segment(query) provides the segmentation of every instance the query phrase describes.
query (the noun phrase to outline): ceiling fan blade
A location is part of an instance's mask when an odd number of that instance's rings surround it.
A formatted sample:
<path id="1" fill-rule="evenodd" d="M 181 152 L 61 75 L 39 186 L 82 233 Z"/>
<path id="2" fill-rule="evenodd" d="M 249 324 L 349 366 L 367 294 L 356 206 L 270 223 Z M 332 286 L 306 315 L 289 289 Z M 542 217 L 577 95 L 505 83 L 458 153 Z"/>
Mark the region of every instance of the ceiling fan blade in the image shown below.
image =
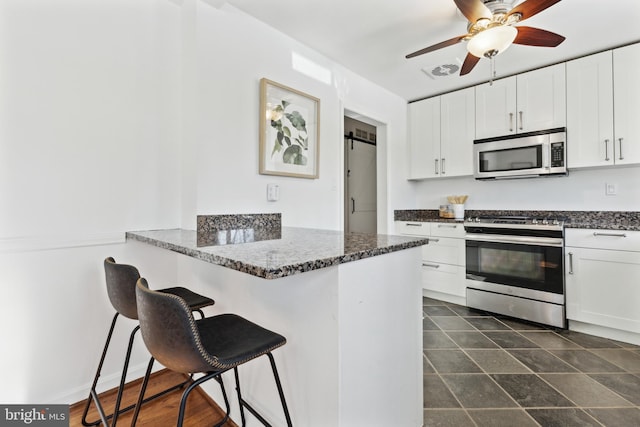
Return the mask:
<path id="1" fill-rule="evenodd" d="M 536 28 L 524 26 L 516 26 L 518 33 L 513 42 L 515 44 L 544 47 L 556 47 L 565 40 L 564 36 L 548 31 Z"/>
<path id="2" fill-rule="evenodd" d="M 522 15 L 520 22 L 533 16 L 548 8 L 561 1 L 562 0 L 527 0 L 513 8 L 508 14 L 509 15 L 516 13 L 518 13 Z"/>
<path id="3" fill-rule="evenodd" d="M 422 49 L 407 55 L 406 56 L 407 59 L 411 58 L 427 53 L 446 47 L 456 44 L 463 40 L 468 35 L 464 34 L 466 35 L 459 36 L 436 44 Z"/>
<path id="4" fill-rule="evenodd" d="M 491 11 L 489 10 L 481 0 L 454 0 L 455 4 L 461 12 L 471 23 L 475 23 L 478 19 L 482 18 L 486 18 L 491 19 L 492 15 Z"/>
<path id="5" fill-rule="evenodd" d="M 468 53 L 465 59 L 461 68 L 460 75 L 461 76 L 465 75 L 472 71 L 472 70 L 479 61 L 481 59 L 477 57 L 469 53 Z"/>

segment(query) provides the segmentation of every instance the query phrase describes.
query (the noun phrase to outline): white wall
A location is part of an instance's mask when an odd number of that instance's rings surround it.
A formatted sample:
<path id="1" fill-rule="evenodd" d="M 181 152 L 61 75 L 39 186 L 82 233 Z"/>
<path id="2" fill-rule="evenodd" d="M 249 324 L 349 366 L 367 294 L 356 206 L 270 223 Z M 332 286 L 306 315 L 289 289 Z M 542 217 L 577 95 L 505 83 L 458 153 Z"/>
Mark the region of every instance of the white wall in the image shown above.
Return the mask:
<path id="1" fill-rule="evenodd" d="M 179 152 L 179 87 L 180 57 L 178 8 L 170 2 L 153 0 L 130 1 L 6 0 L 0 4 L 0 191 L 1 196 L 0 237 L 15 238 L 73 233 L 101 233 L 145 226 L 152 222 L 157 226 L 176 225 L 179 211 L 174 201 L 179 194 L 178 165 L 174 160 Z"/>
<path id="2" fill-rule="evenodd" d="M 101 261 L 108 256 L 140 265 L 143 271 L 158 262 L 158 267 L 147 273 L 163 284 L 175 283 L 176 275 L 171 255 L 132 252 L 123 242 L 125 230 L 171 227 L 179 225 L 180 156 L 180 9 L 172 2 L 152 0 L 108 0 L 100 1 L 62 0 L 5 0 L 0 3 L 0 278 L 4 296 L 0 300 L 0 338 L 3 348 L 0 357 L 0 402 L 48 403 L 71 402 L 86 396 L 112 314 L 106 295 Z M 108 360 L 103 378 L 109 381 L 120 366 L 128 333 L 124 327 L 114 338 L 120 353 Z M 144 365 L 147 355 L 138 347 L 132 365 Z"/>
<path id="3" fill-rule="evenodd" d="M 123 243 L 125 230 L 183 227 L 195 228 L 195 214 L 258 212 L 282 212 L 284 225 L 339 229 L 342 225 L 342 125 L 344 108 L 360 113 L 386 125 L 385 135 L 378 135 L 379 191 L 387 203 L 381 211 L 382 231 L 393 219 L 393 207 L 411 204 L 411 189 L 401 171 L 405 166 L 406 102 L 233 8 L 211 6 L 221 2 L 198 0 L 2 0 L 0 6 L 0 280 L 4 293 L 0 303 L 0 343 L 0 403 L 71 403 L 86 397 L 112 315 L 105 288 L 102 261 L 107 255 L 138 266 L 153 288 L 173 285 L 181 278 L 175 254 L 142 244 Z M 314 180 L 258 175 L 258 84 L 263 76 L 321 98 L 320 179 Z M 114 385 L 129 334 L 125 327 L 114 337 L 114 352 L 102 374 L 108 385 Z M 292 68 L 291 57 L 294 52 L 331 71 L 331 84 L 324 84 Z M 136 374 L 145 367 L 147 354 L 139 341 L 131 364 Z M 266 202 L 266 183 L 279 183 L 282 199 L 274 204 Z"/>
<path id="4" fill-rule="evenodd" d="M 406 101 L 383 90 L 270 27 L 229 6 L 218 9 L 205 2 L 197 2 L 195 21 L 197 49 L 184 60 L 194 65 L 195 71 L 191 84 L 196 88 L 192 106 L 185 108 L 197 118 L 192 142 L 195 147 L 197 167 L 196 185 L 197 189 L 196 205 L 192 207 L 192 213 L 183 218 L 183 227 L 194 228 L 195 215 L 237 212 L 282 212 L 284 225 L 336 229 L 342 229 L 343 108 L 351 109 L 388 125 L 388 133 L 382 142 L 379 167 L 383 191 L 386 191 L 385 172 L 399 168 L 396 163 L 405 159 L 393 156 L 387 165 L 387 152 L 392 153 L 405 143 Z M 320 141 L 319 180 L 258 175 L 258 138 L 259 80 L 264 77 L 320 98 Z M 295 55 L 314 64 L 329 77 L 327 82 L 320 81 L 296 69 L 292 61 Z M 280 186 L 280 201 L 266 202 L 266 185 L 273 182 Z M 386 205 L 381 217 L 387 221 Z M 409 188 L 405 182 L 400 185 Z"/>
<path id="5" fill-rule="evenodd" d="M 415 209 L 438 209 L 439 205 L 447 203 L 446 196 L 451 195 L 469 194 L 469 198 L 465 206 L 466 209 L 493 210 L 535 210 L 640 211 L 640 166 L 603 169 L 589 169 L 571 170 L 567 177 L 558 177 L 489 181 L 478 181 L 468 177 L 417 181 L 412 184 L 417 194 Z M 617 195 L 613 196 L 605 195 L 605 183 L 612 183 L 617 185 Z"/>

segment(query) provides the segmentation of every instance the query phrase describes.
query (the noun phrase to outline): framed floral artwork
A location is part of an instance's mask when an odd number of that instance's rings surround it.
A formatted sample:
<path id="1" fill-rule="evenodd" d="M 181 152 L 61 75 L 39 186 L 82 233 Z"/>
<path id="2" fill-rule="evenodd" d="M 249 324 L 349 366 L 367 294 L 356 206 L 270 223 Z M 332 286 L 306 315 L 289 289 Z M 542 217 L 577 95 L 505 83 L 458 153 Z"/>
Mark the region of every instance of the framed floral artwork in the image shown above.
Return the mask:
<path id="1" fill-rule="evenodd" d="M 312 96 L 264 78 L 260 82 L 260 122 L 259 155 L 260 161 L 259 174 L 307 178 L 314 179 L 318 178 L 319 144 L 319 116 L 320 100 Z"/>

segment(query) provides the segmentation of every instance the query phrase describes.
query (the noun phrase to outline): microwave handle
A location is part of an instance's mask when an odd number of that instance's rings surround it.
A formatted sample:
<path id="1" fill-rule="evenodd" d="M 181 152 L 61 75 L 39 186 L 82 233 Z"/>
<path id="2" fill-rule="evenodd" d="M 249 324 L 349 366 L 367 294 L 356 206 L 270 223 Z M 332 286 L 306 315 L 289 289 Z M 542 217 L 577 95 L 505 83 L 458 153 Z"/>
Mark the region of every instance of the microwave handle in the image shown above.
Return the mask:
<path id="1" fill-rule="evenodd" d="M 545 170 L 550 170 L 551 156 L 551 144 L 547 142 L 543 144 L 543 165 L 542 165 Z"/>

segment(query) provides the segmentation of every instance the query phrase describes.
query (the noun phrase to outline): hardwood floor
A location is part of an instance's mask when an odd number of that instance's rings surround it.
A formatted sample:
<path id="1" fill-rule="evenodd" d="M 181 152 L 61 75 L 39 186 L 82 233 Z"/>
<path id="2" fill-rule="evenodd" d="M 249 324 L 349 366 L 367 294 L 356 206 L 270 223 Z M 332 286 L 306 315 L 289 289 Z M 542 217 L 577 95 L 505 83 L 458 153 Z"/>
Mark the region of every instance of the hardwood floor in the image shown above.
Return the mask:
<path id="1" fill-rule="evenodd" d="M 176 425 L 180 401 L 184 388 L 173 391 L 161 397 L 143 405 L 138 418 L 136 426 L 141 427 L 167 427 Z M 184 426 L 193 427 L 211 426 L 224 417 L 224 411 L 199 388 L 192 392 L 188 398 Z M 146 395 L 150 396 L 184 380 L 184 376 L 165 369 L 152 374 L 147 390 Z M 126 384 L 121 407 L 123 408 L 135 403 L 137 399 L 141 380 L 139 379 Z M 81 401 L 70 406 L 70 427 L 82 427 L 82 414 L 87 401 Z M 117 389 L 113 389 L 100 394 L 100 400 L 104 409 L 108 414 L 112 412 L 115 404 Z M 120 415 L 117 420 L 118 425 L 129 426 L 133 415 L 133 409 Z M 93 403 L 92 404 L 87 419 L 91 422 L 100 419 Z M 229 421 L 223 425 L 229 427 L 238 427 L 235 423 Z M 233 397 L 232 390 L 226 390 L 230 397 L 233 406 Z"/>

